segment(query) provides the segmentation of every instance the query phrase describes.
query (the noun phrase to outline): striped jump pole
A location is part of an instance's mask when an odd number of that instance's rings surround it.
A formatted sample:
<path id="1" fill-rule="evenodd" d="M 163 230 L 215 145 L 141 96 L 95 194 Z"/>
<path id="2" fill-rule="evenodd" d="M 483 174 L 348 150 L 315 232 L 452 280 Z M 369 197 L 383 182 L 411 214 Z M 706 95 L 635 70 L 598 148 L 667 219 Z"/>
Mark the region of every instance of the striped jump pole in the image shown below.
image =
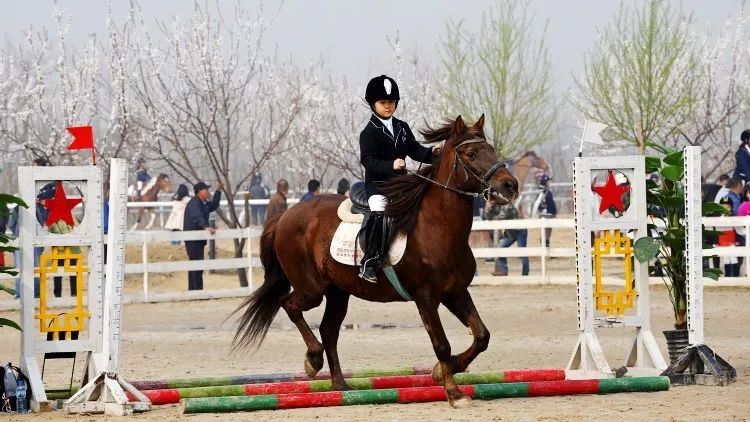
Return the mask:
<path id="1" fill-rule="evenodd" d="M 130 383 L 139 390 L 149 390 L 183 388 L 217 386 L 285 382 L 310 380 L 309 376 L 304 372 L 255 374 L 235 376 L 187 378 L 160 380 L 136 381 Z M 358 378 L 384 376 L 413 375 L 431 374 L 433 368 L 401 367 L 403 368 L 379 369 L 368 369 L 348 372 L 344 372 L 344 378 Z M 322 370 L 314 379 L 321 380 L 330 378 L 330 373 Z"/>
<path id="2" fill-rule="evenodd" d="M 331 380 L 305 381 L 217 386 L 170 389 L 142 390 L 145 396 L 149 398 L 153 405 L 160 405 L 178 403 L 180 399 L 204 397 L 239 396 L 248 396 L 278 394 L 324 392 L 333 390 Z M 530 369 L 528 370 L 514 370 L 491 372 L 472 372 L 455 374 L 454 378 L 457 384 L 485 384 L 519 382 L 564 380 L 566 376 L 565 370 L 559 369 Z M 421 375 L 368 377 L 347 379 L 347 385 L 354 390 L 366 390 L 439 386 L 428 373 Z"/>
<path id="3" fill-rule="evenodd" d="M 184 414 L 286 409 L 295 408 L 374 404 L 429 402 L 447 400 L 444 388 L 440 386 L 400 388 L 373 390 L 361 390 L 250 396 L 228 397 L 190 398 L 180 402 Z M 475 399 L 487 400 L 505 398 L 583 394 L 606 394 L 626 392 L 644 392 L 665 391 L 669 389 L 670 383 L 668 377 L 636 377 L 593 380 L 574 380 L 466 385 L 459 386 L 462 392 Z"/>

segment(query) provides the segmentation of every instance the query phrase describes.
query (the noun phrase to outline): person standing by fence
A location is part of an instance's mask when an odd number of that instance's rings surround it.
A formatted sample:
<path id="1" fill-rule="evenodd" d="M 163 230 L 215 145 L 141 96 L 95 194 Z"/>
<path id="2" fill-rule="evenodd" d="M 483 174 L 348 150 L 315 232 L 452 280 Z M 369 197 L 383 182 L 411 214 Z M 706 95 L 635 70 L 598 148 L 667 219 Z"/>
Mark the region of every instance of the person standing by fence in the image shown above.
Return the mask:
<path id="1" fill-rule="evenodd" d="M 185 211 L 188 201 L 190 200 L 188 187 L 184 184 L 180 184 L 172 198 L 171 204 L 172 208 L 171 212 L 164 226 L 166 230 L 177 231 L 183 231 Z M 172 241 L 172 245 L 179 245 L 180 241 Z"/>
<path id="2" fill-rule="evenodd" d="M 528 233 L 528 229 L 504 229 L 501 235 L 499 232 L 494 234 L 494 247 L 505 248 L 512 246 L 516 241 L 519 247 L 526 247 L 527 243 Z M 517 208 L 511 203 L 504 205 L 500 205 L 492 201 L 487 201 L 485 209 L 485 220 L 510 220 L 519 219 L 519 213 Z M 495 268 L 493 272 L 493 276 L 507 276 L 508 272 L 507 257 L 499 257 L 495 259 Z M 529 257 L 521 257 L 522 269 L 522 275 L 529 275 Z"/>
<path id="3" fill-rule="evenodd" d="M 552 180 L 547 174 L 540 176 L 539 184 L 542 189 L 538 199 L 535 203 L 536 207 L 533 217 L 544 218 L 555 218 L 557 214 L 557 207 L 552 193 L 549 188 L 549 180 Z M 552 228 L 548 227 L 544 229 L 545 231 L 545 247 L 549 248 Z"/>
<path id="4" fill-rule="evenodd" d="M 268 199 L 270 195 L 267 187 L 262 182 L 262 173 L 255 173 L 251 179 L 251 185 L 249 189 L 249 199 L 253 200 L 264 199 Z M 251 220 L 253 225 L 263 225 L 266 217 L 267 207 L 266 205 L 258 204 L 250 205 L 251 211 Z"/>
<path id="5" fill-rule="evenodd" d="M 208 202 L 209 194 L 209 186 L 203 182 L 198 182 L 194 187 L 195 196 L 188 201 L 185 209 L 183 231 L 208 230 L 212 235 L 217 230 L 209 225 L 209 216 L 210 212 L 215 211 L 220 206 L 222 184 L 219 182 L 216 187 L 212 200 Z M 185 242 L 185 247 L 189 260 L 204 260 L 204 250 L 207 240 L 190 240 Z M 203 290 L 203 270 L 188 271 L 188 290 Z"/>
<path id="6" fill-rule="evenodd" d="M 310 200 L 319 195 L 320 191 L 320 187 L 321 183 L 315 179 L 309 180 L 307 185 L 308 191 L 301 197 L 299 202 L 305 202 Z"/>
<path id="7" fill-rule="evenodd" d="M 276 192 L 270 199 L 265 218 L 270 219 L 279 215 L 288 209 L 287 198 L 289 187 L 288 181 L 284 179 L 279 179 L 277 182 Z"/>

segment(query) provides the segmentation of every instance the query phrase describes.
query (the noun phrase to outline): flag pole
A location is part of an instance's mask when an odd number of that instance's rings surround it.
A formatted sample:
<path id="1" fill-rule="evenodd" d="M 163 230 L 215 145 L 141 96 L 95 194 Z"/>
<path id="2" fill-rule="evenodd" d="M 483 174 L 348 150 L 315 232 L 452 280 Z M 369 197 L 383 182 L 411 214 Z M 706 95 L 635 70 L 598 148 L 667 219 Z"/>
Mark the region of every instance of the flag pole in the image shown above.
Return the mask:
<path id="1" fill-rule="evenodd" d="M 587 119 L 584 119 L 584 125 L 581 137 L 580 145 L 578 155 L 578 157 L 582 157 L 583 146 L 585 137 L 586 126 L 587 124 Z"/>
<path id="2" fill-rule="evenodd" d="M 91 150 L 92 161 L 92 165 L 96 166 L 95 153 L 95 148 L 92 147 Z"/>

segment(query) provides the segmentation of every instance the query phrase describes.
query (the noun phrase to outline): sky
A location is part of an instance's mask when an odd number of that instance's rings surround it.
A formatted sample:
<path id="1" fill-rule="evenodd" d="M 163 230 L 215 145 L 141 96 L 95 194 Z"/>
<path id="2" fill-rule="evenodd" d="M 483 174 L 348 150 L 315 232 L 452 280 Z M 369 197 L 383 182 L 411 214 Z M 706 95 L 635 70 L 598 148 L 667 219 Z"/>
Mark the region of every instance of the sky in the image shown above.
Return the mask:
<path id="1" fill-rule="evenodd" d="M 279 16 L 266 38 L 266 46 L 303 64 L 322 56 L 335 76 L 345 76 L 354 86 L 364 86 L 370 77 L 382 73 L 393 73 L 390 57 L 391 50 L 386 37 L 393 38 L 398 30 L 402 46 L 407 51 L 417 49 L 422 56 L 436 64 L 439 57 L 437 47 L 448 19 L 465 20 L 468 28 L 477 28 L 483 11 L 492 6 L 494 0 L 475 0 L 468 2 L 449 0 L 312 1 L 288 0 L 282 4 Z M 620 2 L 612 0 L 534 0 L 531 5 L 536 14 L 536 26 L 539 30 L 548 22 L 548 40 L 552 57 L 553 77 L 556 90 L 561 93 L 573 85 L 572 76 L 582 73 L 584 53 L 594 45 L 598 27 L 612 21 Z M 0 27 L 6 40 L 17 41 L 28 26 L 45 27 L 55 30 L 53 1 L 7 2 L 0 17 Z M 107 2 L 99 0 L 59 0 L 60 8 L 71 15 L 70 41 L 79 44 L 93 32 L 102 40 L 106 37 Z M 719 30 L 727 18 L 739 10 L 740 0 L 684 0 L 673 4 L 693 13 L 699 25 Z M 170 21 L 173 16 L 189 17 L 194 3 L 189 0 L 141 1 L 147 22 Z M 115 22 L 123 20 L 129 6 L 129 0 L 111 0 Z M 208 5 L 218 4 L 224 11 L 230 11 L 236 0 L 211 0 Z M 279 8 L 280 1 L 268 1 L 263 4 L 268 13 Z M 258 0 L 240 2 L 250 9 L 257 7 Z"/>
<path id="2" fill-rule="evenodd" d="M 300 65 L 305 65 L 322 57 L 335 80 L 346 78 L 352 86 L 362 90 L 370 78 L 379 74 L 395 74 L 391 58 L 392 51 L 388 41 L 399 33 L 402 49 L 407 52 L 417 51 L 422 62 L 434 66 L 439 64 L 439 44 L 449 20 L 464 20 L 465 29 L 477 29 L 484 11 L 494 5 L 494 0 L 457 1 L 453 0 L 381 0 L 377 1 L 337 0 L 322 1 L 288 0 L 282 3 L 278 0 L 269 0 L 263 3 L 268 16 L 280 7 L 280 13 L 265 38 L 265 48 L 270 56 L 275 49 L 280 57 L 289 57 Z M 540 32 L 547 23 L 547 40 L 551 56 L 553 88 L 556 95 L 564 95 L 575 86 L 574 77 L 580 77 L 583 70 L 584 54 L 595 46 L 598 29 L 613 21 L 621 3 L 615 0 L 531 0 L 531 7 L 535 15 L 535 30 Z M 0 17 L 0 28 L 6 41 L 15 42 L 20 40 L 24 29 L 46 27 L 52 34 L 56 30 L 53 0 L 7 2 Z M 93 33 L 101 40 L 106 40 L 107 0 L 59 0 L 58 4 L 71 18 L 70 43 L 80 45 Z M 719 33 L 728 18 L 739 12 L 741 0 L 683 0 L 671 2 L 673 7 L 693 14 L 699 31 L 709 30 Z M 169 23 L 176 15 L 186 20 L 192 13 L 194 2 L 190 0 L 140 0 L 146 22 L 156 28 L 156 21 Z M 563 102 L 563 107 L 558 114 L 558 129 L 550 143 L 560 143 L 565 151 L 577 150 L 579 115 L 569 103 Z M 111 0 L 114 21 L 123 22 L 129 7 L 129 0 Z M 217 6 L 230 16 L 236 0 L 200 0 L 199 4 L 213 9 Z M 240 2 L 247 10 L 257 9 L 260 0 L 248 0 Z M 639 5 L 643 0 L 625 0 Z"/>

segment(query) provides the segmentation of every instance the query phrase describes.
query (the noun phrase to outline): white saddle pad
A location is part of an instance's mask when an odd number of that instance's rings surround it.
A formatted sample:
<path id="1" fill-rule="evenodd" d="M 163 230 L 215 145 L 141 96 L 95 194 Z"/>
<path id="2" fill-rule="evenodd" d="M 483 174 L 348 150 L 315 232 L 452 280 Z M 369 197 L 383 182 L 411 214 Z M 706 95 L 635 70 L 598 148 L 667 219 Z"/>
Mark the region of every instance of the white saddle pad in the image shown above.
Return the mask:
<path id="1" fill-rule="evenodd" d="M 330 252 L 333 258 L 338 262 L 347 265 L 358 266 L 363 255 L 362 251 L 359 244 L 356 240 L 357 234 L 362 224 L 342 222 L 338 227 L 333 237 L 330 248 Z M 389 260 L 392 265 L 397 264 L 403 256 L 406 248 L 407 236 L 399 231 L 392 239 L 389 252 Z"/>

